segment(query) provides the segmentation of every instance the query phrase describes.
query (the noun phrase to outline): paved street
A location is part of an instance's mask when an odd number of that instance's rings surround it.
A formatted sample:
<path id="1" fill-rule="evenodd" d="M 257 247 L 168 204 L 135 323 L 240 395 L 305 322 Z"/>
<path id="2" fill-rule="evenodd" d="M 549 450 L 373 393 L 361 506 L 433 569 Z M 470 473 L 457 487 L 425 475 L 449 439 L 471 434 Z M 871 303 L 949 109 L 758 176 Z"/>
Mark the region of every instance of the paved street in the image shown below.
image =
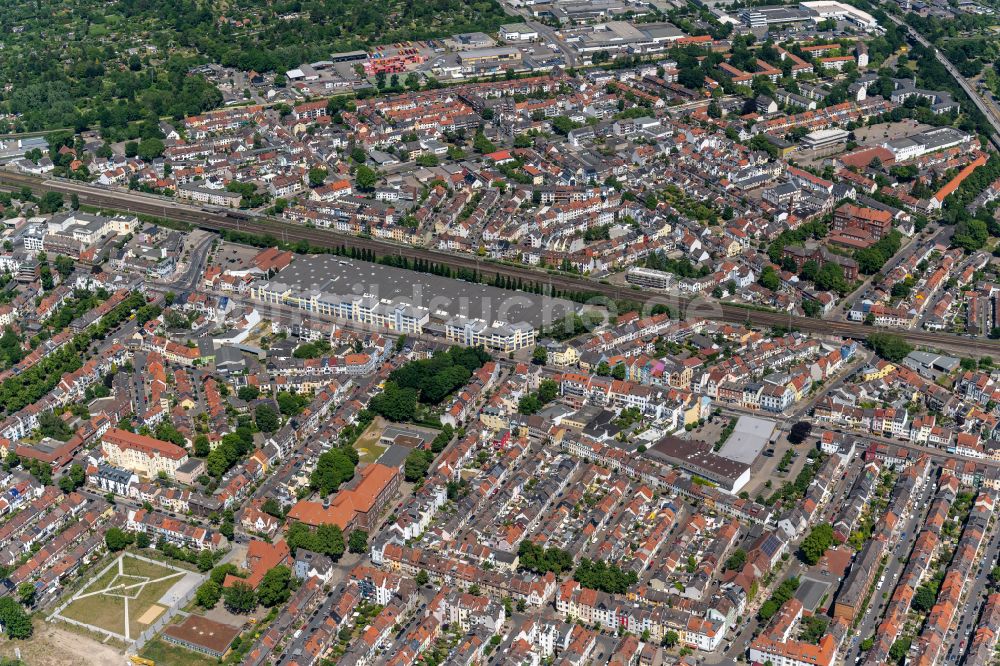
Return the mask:
<path id="1" fill-rule="evenodd" d="M 981 609 L 985 601 L 988 586 L 990 585 L 989 574 L 1000 553 L 1000 541 L 997 537 L 997 523 L 993 522 L 990 534 L 985 535 L 978 559 L 979 567 L 975 572 L 971 572 L 972 578 L 967 583 L 963 604 L 956 613 L 957 620 L 953 626 L 951 647 L 943 662 L 950 665 L 960 663 L 971 636 L 975 631 Z"/>
<path id="2" fill-rule="evenodd" d="M 883 576 L 884 582 L 875 590 L 863 619 L 859 624 L 850 643 L 846 648 L 845 663 L 852 664 L 861 653 L 860 642 L 875 633 L 889 598 L 891 598 L 893 591 L 905 566 L 906 559 L 912 549 L 913 541 L 924 520 L 925 505 L 933 494 L 935 486 L 934 479 L 936 475 L 933 469 L 928 475 L 920 494 L 914 501 L 911 509 L 898 533 L 898 543 L 887 561 Z"/>

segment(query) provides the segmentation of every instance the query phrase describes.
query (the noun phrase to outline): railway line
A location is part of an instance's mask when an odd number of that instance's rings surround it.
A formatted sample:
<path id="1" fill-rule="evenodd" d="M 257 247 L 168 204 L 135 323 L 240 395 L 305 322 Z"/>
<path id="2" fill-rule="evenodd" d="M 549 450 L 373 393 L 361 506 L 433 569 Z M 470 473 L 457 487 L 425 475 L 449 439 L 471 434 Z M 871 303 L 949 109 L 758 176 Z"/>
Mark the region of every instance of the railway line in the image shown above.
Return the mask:
<path id="1" fill-rule="evenodd" d="M 188 224 L 211 231 L 229 230 L 259 235 L 268 235 L 285 242 L 305 241 L 317 247 L 335 248 L 343 246 L 370 251 L 380 256 L 392 255 L 473 270 L 484 276 L 506 276 L 544 285 L 554 290 L 591 293 L 608 299 L 633 301 L 646 305 L 665 304 L 680 315 L 736 323 L 748 323 L 759 326 L 783 326 L 819 335 L 835 335 L 862 340 L 878 330 L 858 323 L 830 321 L 746 308 L 702 298 L 679 297 L 608 284 L 585 278 L 550 273 L 526 267 L 503 264 L 463 254 L 454 254 L 377 239 L 306 227 L 232 211 L 202 209 L 147 194 L 109 190 L 74 181 L 44 178 L 0 169 L 0 188 L 16 191 L 25 186 L 35 191 L 55 191 L 67 195 L 75 193 L 82 204 L 155 216 Z M 966 355 L 1000 355 L 1000 341 L 918 330 L 892 330 L 912 344 L 954 351 Z"/>

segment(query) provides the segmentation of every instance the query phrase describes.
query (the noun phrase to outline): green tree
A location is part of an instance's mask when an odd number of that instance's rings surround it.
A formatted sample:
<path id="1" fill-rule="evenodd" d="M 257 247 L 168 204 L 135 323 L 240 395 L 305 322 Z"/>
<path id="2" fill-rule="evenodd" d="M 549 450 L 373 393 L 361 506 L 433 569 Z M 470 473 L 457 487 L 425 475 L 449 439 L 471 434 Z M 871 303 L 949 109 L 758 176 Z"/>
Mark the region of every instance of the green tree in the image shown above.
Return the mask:
<path id="1" fill-rule="evenodd" d="M 32 622 L 30 617 L 18 603 L 11 597 L 0 597 L 0 623 L 8 635 L 12 639 L 25 639 L 30 638 L 33 632 Z"/>
<path id="2" fill-rule="evenodd" d="M 988 240 L 989 234 L 986 222 L 975 218 L 961 220 L 956 224 L 952 242 L 955 246 L 961 248 L 967 252 L 971 252 L 982 248 Z"/>
<path id="3" fill-rule="evenodd" d="M 933 587 L 925 584 L 919 586 L 914 594 L 911 605 L 914 610 L 920 613 L 926 613 L 933 607 L 936 599 L 936 592 Z"/>
<path id="4" fill-rule="evenodd" d="M 29 607 L 33 605 L 36 595 L 35 583 L 27 581 L 20 584 L 17 589 L 18 594 L 18 598 L 21 604 Z"/>
<path id="5" fill-rule="evenodd" d="M 318 187 L 324 183 L 328 175 L 327 169 L 320 167 L 314 167 L 309 169 L 308 174 L 308 180 L 310 187 Z"/>
<path id="6" fill-rule="evenodd" d="M 152 161 L 161 156 L 165 150 L 165 146 L 163 141 L 157 138 L 146 138 L 141 141 L 137 148 L 137 155 L 145 161 Z"/>
<path id="7" fill-rule="evenodd" d="M 210 443 L 208 438 L 205 434 L 200 434 L 195 437 L 193 444 L 194 453 L 197 457 L 204 458 L 208 456 L 211 452 Z"/>
<path id="8" fill-rule="evenodd" d="M 59 483 L 60 489 L 67 493 L 71 492 L 84 485 L 85 481 L 85 472 L 82 466 L 77 463 L 73 463 L 67 472 L 60 478 Z"/>
<path id="9" fill-rule="evenodd" d="M 404 475 L 407 482 L 417 482 L 425 478 L 428 472 L 430 465 L 433 461 L 435 455 L 430 451 L 419 449 L 413 449 L 407 456 L 404 463 Z"/>
<path id="10" fill-rule="evenodd" d="M 356 529 L 350 533 L 348 544 L 348 548 L 351 553 L 360 554 L 367 552 L 368 548 L 368 534 L 364 530 Z"/>
<path id="11" fill-rule="evenodd" d="M 840 265 L 831 261 L 824 264 L 817 273 L 814 281 L 817 288 L 826 291 L 835 291 L 839 293 L 845 293 L 849 287 L 844 277 L 843 270 Z"/>
<path id="12" fill-rule="evenodd" d="M 253 589 L 247 584 L 240 581 L 235 581 L 231 586 L 224 589 L 223 594 L 224 604 L 229 611 L 238 614 L 248 614 L 254 611 L 257 605 L 257 596 Z"/>
<path id="13" fill-rule="evenodd" d="M 196 592 L 195 599 L 196 604 L 200 607 L 207 610 L 214 608 L 219 601 L 222 595 L 222 589 L 220 585 L 212 580 L 208 580 L 200 585 Z"/>
<path id="14" fill-rule="evenodd" d="M 903 663 L 911 645 L 912 639 L 907 636 L 903 636 L 903 637 L 896 639 L 891 646 L 889 652 L 889 656 L 895 663 L 899 664 Z"/>
<path id="15" fill-rule="evenodd" d="M 478 152 L 482 154 L 492 153 L 492 152 L 496 151 L 496 146 L 480 131 L 475 134 L 473 142 L 473 148 Z"/>
<path id="16" fill-rule="evenodd" d="M 202 550 L 197 557 L 197 566 L 199 571 L 206 572 L 211 570 L 214 565 L 214 557 L 212 551 L 208 550 Z"/>
<path id="17" fill-rule="evenodd" d="M 284 512 L 280 503 L 275 498 L 268 498 L 261 506 L 262 511 L 272 516 L 280 519 L 284 517 Z"/>
<path id="18" fill-rule="evenodd" d="M 255 411 L 255 422 L 257 426 L 262 432 L 271 433 L 276 432 L 280 424 L 280 420 L 278 414 L 273 407 L 268 404 L 259 404 Z"/>
<path id="19" fill-rule="evenodd" d="M 913 347 L 907 343 L 905 339 L 898 335 L 887 333 L 873 333 L 868 336 L 867 341 L 868 345 L 880 356 L 892 362 L 899 362 L 913 351 Z"/>
<path id="20" fill-rule="evenodd" d="M 227 576 L 231 574 L 236 574 L 238 570 L 234 563 L 225 563 L 215 567 L 211 572 L 209 576 L 209 579 L 221 588 Z"/>
<path id="21" fill-rule="evenodd" d="M 342 531 L 338 525 L 321 524 L 317 529 L 316 534 L 317 550 L 331 557 L 334 561 L 338 561 L 345 551 L 346 546 Z"/>
<path id="22" fill-rule="evenodd" d="M 280 565 L 272 568 L 265 573 L 258 590 L 258 599 L 260 604 L 268 608 L 284 603 L 290 597 L 291 572 L 287 566 Z"/>
<path id="23" fill-rule="evenodd" d="M 814 527 L 806 538 L 802 540 L 800 547 L 800 553 L 804 562 L 811 566 L 817 564 L 826 551 L 833 544 L 833 527 L 828 523 L 822 523 Z"/>
<path id="24" fill-rule="evenodd" d="M 117 527 L 110 527 L 105 535 L 105 544 L 109 551 L 113 552 L 117 552 L 125 549 L 132 542 L 130 535 L 126 532 Z"/>
<path id="25" fill-rule="evenodd" d="M 538 365 L 544 365 L 547 361 L 547 351 L 544 347 L 539 345 L 534 348 L 532 355 L 532 363 Z"/>
<path id="26" fill-rule="evenodd" d="M 369 404 L 369 410 L 389 420 L 400 422 L 412 420 L 416 413 L 418 393 L 415 389 L 400 387 L 396 382 L 388 381 L 381 393 L 372 398 Z"/>
<path id="27" fill-rule="evenodd" d="M 353 461 L 343 449 L 335 448 L 320 455 L 315 468 L 310 476 L 310 487 L 319 491 L 321 495 L 326 496 L 333 492 L 343 483 L 352 479 L 355 472 L 355 465 Z"/>
<path id="28" fill-rule="evenodd" d="M 250 384 L 243 386 L 237 391 L 237 395 L 241 400 L 249 402 L 259 397 L 260 393 L 260 389 L 256 386 Z"/>
<path id="29" fill-rule="evenodd" d="M 39 212 L 46 214 L 52 213 L 58 211 L 63 207 L 64 203 L 63 195 L 57 192 L 46 192 L 40 199 L 38 203 Z"/>
<path id="30" fill-rule="evenodd" d="M 773 267 L 769 266 L 766 266 L 762 271 L 758 281 L 763 287 L 772 291 L 778 290 L 781 284 L 780 277 Z"/>
<path id="31" fill-rule="evenodd" d="M 726 571 L 735 570 L 741 570 L 745 564 L 747 559 L 747 554 L 745 550 L 741 548 L 737 548 L 726 560 L 724 564 L 724 568 Z"/>
<path id="32" fill-rule="evenodd" d="M 355 175 L 356 184 L 360 190 L 367 191 L 374 189 L 379 177 L 377 172 L 366 165 L 360 165 L 357 169 Z"/>
<path id="33" fill-rule="evenodd" d="M 421 569 L 422 570 L 418 571 L 414 578 L 414 582 L 419 586 L 423 586 L 429 583 L 429 576 L 425 570 Z"/>

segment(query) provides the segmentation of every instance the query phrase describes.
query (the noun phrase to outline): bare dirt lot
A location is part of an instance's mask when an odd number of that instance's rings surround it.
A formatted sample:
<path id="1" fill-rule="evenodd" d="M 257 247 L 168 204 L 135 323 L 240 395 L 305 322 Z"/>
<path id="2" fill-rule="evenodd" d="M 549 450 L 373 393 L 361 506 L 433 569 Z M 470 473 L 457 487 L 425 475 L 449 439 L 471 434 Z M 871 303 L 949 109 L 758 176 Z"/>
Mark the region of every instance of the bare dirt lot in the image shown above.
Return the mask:
<path id="1" fill-rule="evenodd" d="M 123 653 L 111 646 L 90 638 L 80 633 L 72 632 L 39 620 L 34 623 L 34 635 L 29 641 L 0 641 L 0 656 L 15 658 L 15 648 L 19 648 L 22 660 L 32 666 L 110 666 L 127 663 Z"/>

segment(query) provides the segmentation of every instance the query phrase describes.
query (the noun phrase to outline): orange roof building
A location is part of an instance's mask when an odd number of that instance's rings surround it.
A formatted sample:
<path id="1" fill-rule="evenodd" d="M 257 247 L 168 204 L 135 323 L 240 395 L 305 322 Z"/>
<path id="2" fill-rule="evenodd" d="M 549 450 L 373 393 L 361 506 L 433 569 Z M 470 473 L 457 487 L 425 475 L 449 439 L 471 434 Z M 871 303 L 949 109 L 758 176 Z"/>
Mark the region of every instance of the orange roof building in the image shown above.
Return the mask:
<path id="1" fill-rule="evenodd" d="M 931 200 L 931 208 L 940 208 L 945 198 L 955 192 L 964 180 L 974 172 L 978 168 L 986 164 L 987 158 L 984 154 L 980 154 L 973 162 L 969 164 L 958 174 L 935 194 Z"/>
<path id="2" fill-rule="evenodd" d="M 174 444 L 151 437 L 134 433 L 116 428 L 110 428 L 102 437 L 102 453 L 106 462 L 113 466 L 130 470 L 150 478 L 163 473 L 169 478 L 173 478 L 178 468 L 188 460 L 188 455 L 185 449 Z"/>
<path id="3" fill-rule="evenodd" d="M 339 491 L 330 502 L 299 501 L 289 511 L 288 518 L 314 527 L 323 524 L 334 524 L 345 530 L 356 528 L 368 529 L 392 499 L 399 487 L 400 477 L 398 469 L 376 463 L 363 468 L 359 482 L 352 488 Z"/>

